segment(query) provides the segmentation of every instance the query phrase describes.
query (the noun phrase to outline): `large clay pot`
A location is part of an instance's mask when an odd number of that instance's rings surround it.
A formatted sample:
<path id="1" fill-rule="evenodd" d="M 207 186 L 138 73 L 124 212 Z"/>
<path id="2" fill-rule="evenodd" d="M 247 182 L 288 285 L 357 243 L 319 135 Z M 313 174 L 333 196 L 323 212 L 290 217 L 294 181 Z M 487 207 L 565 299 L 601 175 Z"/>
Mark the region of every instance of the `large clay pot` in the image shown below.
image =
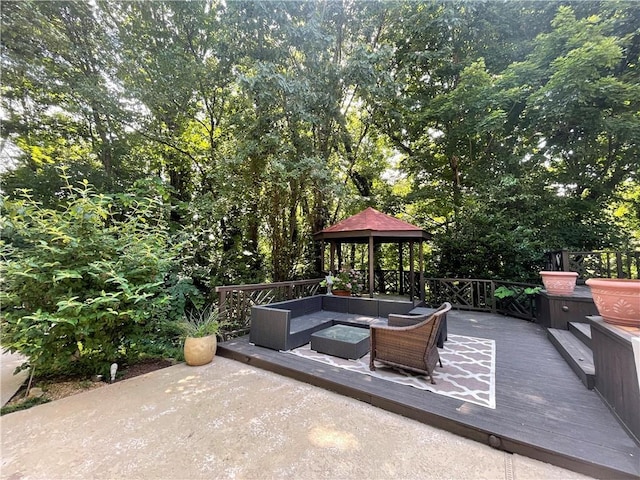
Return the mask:
<path id="1" fill-rule="evenodd" d="M 564 296 L 571 296 L 575 288 L 578 275 L 578 272 L 563 271 L 541 271 L 540 273 L 545 289 L 549 295 Z"/>
<path id="2" fill-rule="evenodd" d="M 586 283 L 590 288 L 594 302 L 599 313 L 607 323 L 624 326 L 640 327 L 640 280 L 607 278 L 594 278 L 586 280 Z"/>
<path id="3" fill-rule="evenodd" d="M 332 290 L 333 295 L 340 296 L 351 296 L 351 291 L 347 290 Z"/>
<path id="4" fill-rule="evenodd" d="M 215 334 L 203 337 L 186 337 L 184 345 L 184 355 L 186 363 L 191 366 L 198 366 L 207 364 L 211 362 L 215 355 L 217 347 L 217 340 Z"/>

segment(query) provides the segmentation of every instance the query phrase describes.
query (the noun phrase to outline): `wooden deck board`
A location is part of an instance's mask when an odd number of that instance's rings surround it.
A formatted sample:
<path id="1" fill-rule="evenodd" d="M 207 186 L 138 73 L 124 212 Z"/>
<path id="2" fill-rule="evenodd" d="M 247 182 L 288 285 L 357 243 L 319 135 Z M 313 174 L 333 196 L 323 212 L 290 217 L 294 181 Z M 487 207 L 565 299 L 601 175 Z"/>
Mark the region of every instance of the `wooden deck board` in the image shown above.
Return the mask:
<path id="1" fill-rule="evenodd" d="M 490 409 L 433 393 L 391 383 L 369 376 L 347 371 L 295 356 L 251 345 L 246 337 L 219 344 L 220 355 L 231 358 L 355 398 L 373 405 L 484 443 L 493 435 L 499 439 L 504 450 L 524 455 L 599 478 L 640 478 L 640 448 L 622 428 L 595 391 L 588 391 L 546 337 L 545 329 L 527 321 L 492 314 L 454 311 L 448 314 L 448 333 L 493 339 L 496 343 L 496 409 Z"/>

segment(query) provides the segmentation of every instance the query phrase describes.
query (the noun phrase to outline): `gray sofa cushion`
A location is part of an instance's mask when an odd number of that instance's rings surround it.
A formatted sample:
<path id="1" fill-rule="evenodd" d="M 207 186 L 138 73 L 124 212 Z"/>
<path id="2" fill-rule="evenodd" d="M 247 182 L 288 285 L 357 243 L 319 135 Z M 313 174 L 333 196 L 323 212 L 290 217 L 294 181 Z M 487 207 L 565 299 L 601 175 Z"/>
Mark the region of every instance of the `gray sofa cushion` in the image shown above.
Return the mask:
<path id="1" fill-rule="evenodd" d="M 291 319 L 290 326 L 290 333 L 297 333 L 306 330 L 312 330 L 318 326 L 332 326 L 334 312 L 319 311 Z"/>
<path id="2" fill-rule="evenodd" d="M 310 341 L 311 334 L 337 323 L 366 325 L 386 323 L 386 315 L 379 317 L 379 300 L 366 298 L 352 297 L 343 297 L 326 295 L 315 296 L 252 307 L 250 341 L 256 345 L 279 350 L 287 350 L 301 346 Z M 405 313 L 413 307 L 412 302 L 392 302 L 383 306 L 382 311 L 392 313 Z"/>

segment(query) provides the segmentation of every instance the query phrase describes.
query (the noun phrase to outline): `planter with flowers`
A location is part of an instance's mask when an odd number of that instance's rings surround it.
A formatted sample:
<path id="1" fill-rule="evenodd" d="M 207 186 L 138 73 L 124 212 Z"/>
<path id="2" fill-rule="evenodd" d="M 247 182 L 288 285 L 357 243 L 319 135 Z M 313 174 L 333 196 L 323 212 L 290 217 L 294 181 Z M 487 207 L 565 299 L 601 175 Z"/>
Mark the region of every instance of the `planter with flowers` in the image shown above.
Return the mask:
<path id="1" fill-rule="evenodd" d="M 353 294 L 359 294 L 362 290 L 362 278 L 361 273 L 353 269 L 342 269 L 335 275 L 330 275 L 325 278 L 325 280 L 320 284 L 327 287 L 328 291 L 332 294 L 340 296 L 350 296 Z"/>

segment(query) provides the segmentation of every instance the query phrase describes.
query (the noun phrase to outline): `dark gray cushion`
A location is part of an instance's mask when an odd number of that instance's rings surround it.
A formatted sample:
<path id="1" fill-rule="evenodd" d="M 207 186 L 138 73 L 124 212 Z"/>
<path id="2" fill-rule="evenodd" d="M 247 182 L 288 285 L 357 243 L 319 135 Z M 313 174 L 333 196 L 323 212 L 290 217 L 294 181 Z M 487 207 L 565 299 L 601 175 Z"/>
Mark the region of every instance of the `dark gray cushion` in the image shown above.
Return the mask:
<path id="1" fill-rule="evenodd" d="M 333 312 L 318 312 L 298 317 L 292 318 L 290 322 L 290 333 L 292 334 L 307 330 L 313 330 L 315 326 L 324 325 L 330 326 L 332 323 L 332 316 Z"/>
<path id="2" fill-rule="evenodd" d="M 332 295 L 325 295 L 322 300 L 322 309 L 337 312 L 345 312 L 345 313 L 349 311 L 349 303 L 350 297 L 344 297 Z"/>
<path id="3" fill-rule="evenodd" d="M 369 298 L 355 297 L 351 297 L 349 300 L 349 308 L 348 312 L 354 314 L 367 315 L 372 317 L 376 317 L 379 315 L 378 310 L 378 300 Z"/>
<path id="4" fill-rule="evenodd" d="M 322 296 L 319 295 L 314 296 L 274 303 L 264 306 L 291 311 L 291 317 L 294 318 L 314 312 L 322 310 Z"/>

